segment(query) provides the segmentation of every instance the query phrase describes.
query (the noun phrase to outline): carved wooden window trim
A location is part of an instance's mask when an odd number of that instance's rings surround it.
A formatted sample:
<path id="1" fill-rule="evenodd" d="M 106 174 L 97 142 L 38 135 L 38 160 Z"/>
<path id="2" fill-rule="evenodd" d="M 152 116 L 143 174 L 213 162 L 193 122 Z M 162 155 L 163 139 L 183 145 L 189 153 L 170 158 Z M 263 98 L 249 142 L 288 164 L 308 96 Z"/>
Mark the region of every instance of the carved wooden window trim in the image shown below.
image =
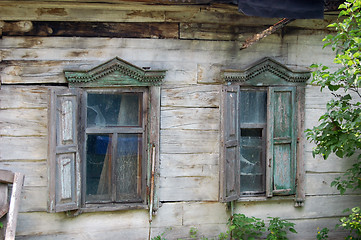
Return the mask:
<path id="1" fill-rule="evenodd" d="M 245 70 L 225 70 L 221 72 L 225 83 L 222 90 L 221 117 L 221 138 L 220 161 L 220 200 L 223 202 L 246 199 L 268 199 L 275 196 L 294 196 L 295 206 L 302 206 L 305 198 L 304 185 L 304 165 L 303 154 L 304 148 L 303 144 L 304 140 L 303 132 L 304 126 L 304 97 L 306 81 L 310 78 L 310 73 L 305 71 L 294 71 L 274 60 L 270 58 L 264 58 Z M 242 128 L 240 125 L 240 113 L 242 104 L 240 101 L 240 93 L 248 89 L 251 91 L 261 89 L 267 93 L 267 111 L 266 130 L 262 130 L 265 143 L 264 147 L 265 155 L 263 162 L 265 174 L 265 191 L 261 194 L 244 194 L 241 190 L 240 141 Z M 277 181 L 277 164 L 280 158 L 274 154 L 275 148 L 273 144 L 289 144 L 290 153 L 288 157 L 291 164 L 289 171 L 289 180 L 291 188 L 283 189 L 277 189 Z M 293 127 L 289 133 L 289 137 L 280 137 L 279 141 L 273 130 L 276 124 L 275 117 L 276 97 L 281 98 L 283 97 L 288 99 L 289 112 L 287 116 L 290 120 Z"/>
<path id="2" fill-rule="evenodd" d="M 154 161 L 156 171 L 159 167 L 159 148 L 160 106 L 160 85 L 165 76 L 165 71 L 161 70 L 157 71 L 143 69 L 133 65 L 119 58 L 115 58 L 88 71 L 65 71 L 65 77 L 69 83 L 69 87 L 52 87 L 49 91 L 50 98 L 48 116 L 49 121 L 48 126 L 49 146 L 48 153 L 49 191 L 48 212 L 60 212 L 73 210 L 84 211 L 107 211 L 140 208 L 147 208 L 150 200 L 152 202 L 153 210 L 156 211 L 158 207 L 157 191 L 159 187 L 157 183 L 158 179 L 156 174 L 153 182 L 150 178 L 150 170 Z M 96 131 L 86 127 L 86 97 L 88 93 L 108 94 L 113 93 L 139 93 L 141 97 L 143 118 L 141 130 L 143 147 L 142 146 L 143 159 L 141 163 L 141 202 L 124 201 L 101 203 L 90 203 L 85 200 L 85 178 L 84 165 L 86 161 L 85 143 L 87 131 Z M 136 127 L 131 127 L 127 129 L 123 127 L 120 132 L 141 131 Z M 156 193 L 150 197 L 148 190 L 151 186 Z M 104 128 L 105 132 L 110 131 Z M 152 161 L 151 157 L 156 158 Z"/>

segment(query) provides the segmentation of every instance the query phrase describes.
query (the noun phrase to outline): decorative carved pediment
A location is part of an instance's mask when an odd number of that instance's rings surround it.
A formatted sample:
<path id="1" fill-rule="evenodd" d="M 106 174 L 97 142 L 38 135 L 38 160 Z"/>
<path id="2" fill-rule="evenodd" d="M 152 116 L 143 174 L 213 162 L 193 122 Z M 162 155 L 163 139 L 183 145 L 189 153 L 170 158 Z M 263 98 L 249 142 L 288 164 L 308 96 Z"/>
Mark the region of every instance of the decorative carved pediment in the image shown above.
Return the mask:
<path id="1" fill-rule="evenodd" d="M 290 69 L 284 65 L 268 57 L 257 62 L 244 70 L 226 70 L 222 71 L 223 82 L 237 82 L 242 83 L 245 85 L 279 85 L 277 84 L 288 85 L 303 84 L 310 78 L 311 74 L 307 71 L 295 71 Z"/>
<path id="2" fill-rule="evenodd" d="M 136 66 L 117 57 L 113 59 L 89 70 L 85 71 L 65 71 L 65 77 L 71 86 L 86 87 L 103 87 L 126 86 L 146 86 L 157 85 L 161 83 L 165 76 L 166 70 L 145 70 Z"/>

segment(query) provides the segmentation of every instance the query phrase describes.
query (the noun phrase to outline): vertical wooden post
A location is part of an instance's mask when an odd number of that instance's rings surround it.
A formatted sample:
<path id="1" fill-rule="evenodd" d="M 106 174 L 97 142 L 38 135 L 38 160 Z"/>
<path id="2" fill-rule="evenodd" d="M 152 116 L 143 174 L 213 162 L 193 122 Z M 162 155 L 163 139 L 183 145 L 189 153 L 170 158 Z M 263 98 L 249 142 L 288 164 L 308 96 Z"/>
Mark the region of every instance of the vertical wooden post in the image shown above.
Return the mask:
<path id="1" fill-rule="evenodd" d="M 7 217 L 7 224 L 5 234 L 5 240 L 14 240 L 16 231 L 17 219 L 19 209 L 20 201 L 20 197 L 24 181 L 24 174 L 20 173 L 15 173 L 14 176 L 13 186 L 10 201 L 9 211 Z"/>

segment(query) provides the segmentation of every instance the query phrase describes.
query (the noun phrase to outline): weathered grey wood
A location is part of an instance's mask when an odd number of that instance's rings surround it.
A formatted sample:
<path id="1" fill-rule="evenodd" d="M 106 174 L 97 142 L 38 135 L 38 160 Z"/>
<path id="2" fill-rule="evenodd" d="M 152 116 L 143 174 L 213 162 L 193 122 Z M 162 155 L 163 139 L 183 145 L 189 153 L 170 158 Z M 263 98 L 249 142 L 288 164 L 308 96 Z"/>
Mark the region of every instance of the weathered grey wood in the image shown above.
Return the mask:
<path id="1" fill-rule="evenodd" d="M 161 102 L 161 88 L 157 86 L 152 86 L 149 91 L 150 97 L 150 102 L 149 125 L 149 147 L 150 145 L 152 150 L 150 153 L 152 154 L 148 161 L 151 161 L 152 171 L 154 171 L 150 173 L 151 178 L 150 179 L 150 186 L 153 190 L 150 196 L 152 199 L 152 214 L 158 210 L 160 202 L 159 193 L 159 183 L 160 161 L 160 135 L 161 113 L 161 108 L 160 110 Z M 152 166 L 154 163 L 154 167 Z"/>
<path id="2" fill-rule="evenodd" d="M 163 107 L 161 112 L 162 126 L 163 129 L 182 129 L 213 130 L 219 130 L 219 109 L 215 108 L 193 108 L 171 107 Z"/>
<path id="3" fill-rule="evenodd" d="M 61 214 L 31 213 L 20 214 L 19 219 L 19 223 L 18 236 L 35 235 L 40 232 L 44 235 L 56 234 L 57 228 L 55 223 L 62 222 L 64 229 L 67 229 L 68 234 L 89 234 L 95 232 L 100 231 L 100 227 L 94 221 L 94 217 L 100 220 L 106 225 L 102 227 L 106 231 L 112 231 L 114 226 L 120 231 L 126 228 L 130 229 L 137 228 L 143 224 L 147 224 L 147 212 L 142 210 L 124 212 L 120 215 L 103 213 L 99 214 L 95 213 L 81 215 L 76 218 L 72 218 L 72 221 L 64 221 L 68 218 Z M 304 222 L 308 226 L 314 224 L 319 221 L 320 226 L 333 226 L 333 224 L 323 222 L 322 219 L 328 211 L 324 211 L 329 207 L 326 203 L 329 199 L 332 206 L 339 207 L 339 210 L 329 212 L 337 219 L 344 206 L 358 199 L 353 197 L 345 196 L 336 196 L 332 197 L 312 197 L 307 198 L 307 204 L 310 208 L 305 211 L 296 210 L 293 206 L 293 200 L 286 202 L 282 201 L 249 203 L 241 204 L 239 211 L 247 215 L 265 218 L 265 216 L 274 216 L 273 210 L 277 210 L 280 217 L 294 220 L 299 219 Z M 203 224 L 214 222 L 225 224 L 228 218 L 225 211 L 225 205 L 220 203 L 190 203 L 165 203 L 160 209 L 154 221 L 160 221 L 157 226 L 167 226 L 169 225 L 161 220 L 162 216 L 166 216 L 171 222 L 171 226 L 179 226 L 183 220 L 188 223 L 182 227 L 187 227 L 187 234 L 190 227 L 196 225 L 199 220 Z M 206 214 L 208 212 L 221 214 L 222 218 L 204 217 L 203 213 L 195 216 L 196 213 L 194 209 Z M 301 237 L 305 234 L 302 231 L 296 236 Z M 122 221 L 122 219 L 129 219 L 130 217 L 133 221 Z M 40 226 L 34 230 L 34 223 Z M 307 222 L 313 223 L 308 225 Z M 320 208 L 320 202 L 322 207 Z"/>
<path id="4" fill-rule="evenodd" d="M 221 134 L 219 170 L 220 188 L 219 197 L 222 202 L 229 202 L 237 199 L 240 194 L 240 148 L 239 137 L 240 131 L 239 126 L 239 114 L 240 110 L 239 95 L 239 85 L 230 85 L 232 86 L 227 86 L 222 89 L 221 104 L 222 107 L 221 112 Z"/>
<path id="5" fill-rule="evenodd" d="M 304 154 L 305 156 L 304 149 L 305 139 L 304 135 L 305 109 L 305 87 L 298 87 L 296 91 L 296 100 L 297 106 L 295 106 L 296 110 L 297 117 L 296 121 L 297 121 L 296 125 L 298 130 L 297 133 L 297 140 L 296 167 L 296 189 L 295 206 L 304 206 L 305 194 L 305 163 Z"/>
<path id="6" fill-rule="evenodd" d="M 47 108 L 47 97 L 48 99 L 47 91 L 47 87 L 35 86 L 10 86 L 2 85 L 0 92 L 0 109 L 15 109 L 24 108 L 43 109 Z"/>
<path id="7" fill-rule="evenodd" d="M 23 240 L 43 240 L 50 239 L 54 240 L 73 239 L 93 239 L 91 238 L 100 239 L 118 239 L 120 235 L 123 238 L 135 240 L 141 240 L 148 239 L 148 227 L 140 227 L 136 228 L 130 228 L 132 229 L 122 228 L 120 229 L 118 228 L 106 231 L 107 232 L 100 231 L 100 228 L 95 228 L 91 231 L 86 231 L 79 233 L 80 232 L 55 233 L 46 235 L 44 234 L 33 234 L 23 235 L 19 236 L 17 233 L 16 239 Z"/>
<path id="8" fill-rule="evenodd" d="M 33 186 L 24 186 L 22 191 L 20 207 L 19 212 L 23 213 L 28 212 L 26 213 L 37 212 L 46 212 L 48 209 L 47 205 L 48 197 L 48 187 L 46 186 L 39 186 L 41 187 Z M 26 175 L 25 180 L 25 182 L 27 177 Z"/>
<path id="9" fill-rule="evenodd" d="M 340 193 L 339 190 L 338 191 L 336 187 L 331 187 L 331 183 L 336 177 L 340 177 L 344 174 L 342 173 L 307 173 L 305 177 L 305 184 L 304 182 L 305 187 L 304 192 L 305 190 L 305 194 L 314 196 L 325 195 L 336 195 Z M 354 191 L 349 190 L 344 194 L 360 194 L 361 192 L 360 190 Z"/>
<path id="10" fill-rule="evenodd" d="M 173 167 L 184 167 L 201 166 L 205 165 L 210 166 L 217 166 L 219 161 L 219 154 L 217 153 L 208 153 L 182 154 L 170 154 L 165 153 L 161 154 L 160 159 L 162 164 L 162 168 Z"/>
<path id="11" fill-rule="evenodd" d="M 0 46 L 5 49 L 24 48 L 23 50 L 30 49 L 62 49 L 66 48 L 70 50 L 81 49 L 98 49 L 100 48 L 115 49 L 121 44 L 125 50 L 129 48 L 134 49 L 148 49 L 148 51 L 164 49 L 169 51 L 174 50 L 192 50 L 193 52 L 206 51 L 220 53 L 227 50 L 229 55 L 231 50 L 237 50 L 239 47 L 239 43 L 231 41 L 196 41 L 192 40 L 186 41 L 177 41 L 169 39 L 157 39 L 107 38 L 84 38 L 54 37 L 50 38 L 44 37 L 17 37 L 3 36 L 2 41 Z M 296 44 L 303 46 L 308 46 L 314 48 L 319 48 L 319 43 L 325 35 L 323 31 L 316 32 L 311 31 L 300 30 L 289 33 L 282 38 L 276 35 L 265 39 L 259 44 L 252 46 L 252 51 L 259 50 L 268 50 L 267 55 L 272 57 L 273 49 L 267 49 L 271 44 L 279 49 L 282 40 L 286 43 L 291 45 L 286 47 L 293 49 Z M 252 57 L 248 50 L 241 54 L 237 52 L 232 52 L 232 57 L 237 57 L 246 55 L 250 59 L 228 59 L 226 68 L 230 67 L 234 68 L 244 66 L 248 66 L 250 63 L 261 58 L 266 54 L 262 54 Z M 295 68 L 301 69 L 311 64 L 298 65 L 296 61 L 287 61 L 286 64 Z M 112 57 L 108 57 L 105 59 L 88 59 L 89 63 L 96 61 L 99 63 Z M 215 61 L 197 61 L 198 64 L 205 63 L 215 63 L 218 59 L 212 59 Z M 122 53 L 121 57 L 130 62 L 130 58 L 126 58 Z M 134 61 L 144 61 L 134 56 Z M 332 52 L 325 50 L 324 54 L 332 54 Z M 35 64 L 42 59 L 33 59 Z M 299 42 L 299 37 L 307 43 Z M 56 62 L 48 62 L 50 67 Z M 238 65 L 234 65 L 234 60 L 237 60 Z M 313 35 L 312 39 L 307 35 Z M 144 51 L 143 55 L 148 54 Z M 75 62 L 75 59 L 70 60 Z M 179 64 L 179 61 L 174 61 Z M 172 65 L 172 62 L 167 63 Z M 181 63 L 186 65 L 186 62 Z"/>
<path id="12" fill-rule="evenodd" d="M 302 219 L 306 220 L 307 219 L 327 217 L 337 217 L 345 215 L 342 210 L 350 206 L 354 206 L 360 199 L 360 195 L 346 195 L 342 196 L 338 195 L 332 196 L 334 195 L 329 196 L 325 195 L 326 196 L 312 196 L 306 197 L 305 203 L 304 207 L 300 208 L 294 208 L 294 199 L 291 198 L 287 200 L 280 198 L 268 201 L 240 202 L 236 204 L 236 208 L 235 213 L 242 213 L 248 216 L 253 216 L 262 218 L 270 216 L 274 216 L 277 212 L 277 217 L 283 218 Z"/>
<path id="13" fill-rule="evenodd" d="M 162 162 L 162 165 L 160 173 L 162 177 L 206 177 L 216 175 L 220 174 L 219 173 L 219 171 L 218 166 L 210 165 L 199 165 L 173 166 L 170 164 L 163 164 Z"/>
<path id="14" fill-rule="evenodd" d="M 59 212 L 78 209 L 80 205 L 80 162 L 78 137 L 79 119 L 79 105 L 80 93 L 78 89 L 58 88 L 52 88 L 49 92 L 48 133 L 49 131 L 48 154 L 48 171 L 49 193 L 49 201 L 48 206 L 50 212 Z"/>
<path id="15" fill-rule="evenodd" d="M 194 203 L 190 204 L 188 203 L 184 203 L 183 210 L 184 212 L 183 217 L 184 219 L 183 224 L 187 226 L 207 224 L 224 224 L 226 219 L 227 221 L 230 216 L 226 209 L 228 205 L 222 203 L 214 202 L 207 203 Z M 218 218 L 214 218 L 210 216 L 218 216 Z"/>
<path id="16" fill-rule="evenodd" d="M 82 37 L 106 37 L 129 38 L 178 38 L 178 23 L 125 23 L 103 22 L 44 22 L 34 21 L 27 24 L 31 26 L 27 28 L 21 27 L 23 28 L 16 27 L 22 22 L 5 22 L 3 28 L 3 36 L 51 36 Z M 128 30 L 132 28 L 132 32 Z"/>
<path id="17" fill-rule="evenodd" d="M 47 109 L 0 109 L 0 134 L 4 136 L 46 136 L 47 132 L 46 119 L 47 113 Z"/>
<path id="18" fill-rule="evenodd" d="M 225 233 L 227 229 L 225 223 L 221 224 L 215 224 L 209 223 L 211 224 L 197 224 L 181 226 L 176 226 L 171 229 L 165 227 L 159 228 L 152 228 L 152 237 L 155 237 L 163 233 L 163 237 L 167 239 L 185 239 L 189 238 L 190 234 L 190 230 L 193 228 L 197 229 L 196 239 L 201 239 L 201 237 L 207 239 L 217 239 L 219 235 L 221 232 Z"/>
<path id="19" fill-rule="evenodd" d="M 357 159 L 357 156 L 353 156 L 352 158 L 345 158 L 341 159 L 336 156 L 337 155 L 331 154 L 327 160 L 325 160 L 320 156 L 315 156 L 315 158 L 313 158 L 312 154 L 312 150 L 313 144 L 312 147 L 310 146 L 308 151 L 305 151 L 305 167 L 306 171 L 314 173 L 341 172 L 345 172 L 345 170 L 351 168 L 352 164 L 356 163 Z"/>
<path id="20" fill-rule="evenodd" d="M 7 223 L 5 233 L 5 240 L 14 240 L 15 238 L 17 222 L 18 213 L 20 204 L 20 197 L 22 190 L 24 178 L 24 174 L 16 172 L 14 175 L 14 177 L 11 196 L 10 199 L 9 211 L 7 217 Z"/>
<path id="21" fill-rule="evenodd" d="M 289 221 L 295 223 L 295 228 L 298 233 L 296 234 L 288 234 L 289 239 L 294 239 L 296 240 L 301 238 L 307 240 L 314 240 L 317 233 L 321 230 L 326 227 L 329 229 L 329 234 L 328 232 L 329 239 L 344 239 L 347 235 L 346 231 L 342 230 L 342 228 L 336 228 L 335 226 L 340 223 L 338 217 L 333 217 L 329 218 L 321 218 L 307 219 L 301 220 L 303 219 L 298 219 L 296 220 L 292 219 Z"/>
<path id="22" fill-rule="evenodd" d="M 40 161 L 31 161 L 27 160 L 29 161 L 0 161 L 0 169 L 2 169 L 10 171 L 15 172 L 15 171 L 22 172 L 26 177 L 24 181 L 24 185 L 25 187 L 30 186 L 47 186 L 47 165 L 46 160 Z"/>
<path id="23" fill-rule="evenodd" d="M 244 40 L 247 36 L 251 36 L 252 33 L 256 33 L 264 29 L 260 27 L 253 27 L 245 26 L 240 23 L 240 25 L 217 24 L 203 23 L 180 23 L 180 39 L 191 39 L 214 40 Z"/>
<path id="24" fill-rule="evenodd" d="M 0 183 L 0 218 L 1 218 L 7 213 L 9 208 L 8 197 L 8 183 Z"/>
<path id="25" fill-rule="evenodd" d="M 27 84 L 65 84 L 64 70 L 88 70 L 117 55 L 139 66 L 154 69 L 168 69 L 164 83 L 160 91 L 162 97 L 160 113 L 154 115 L 161 124 L 159 151 L 159 199 L 163 204 L 153 218 L 152 233 L 161 233 L 172 225 L 174 234 L 164 236 L 170 239 L 189 237 L 189 227 L 196 226 L 202 234 L 211 232 L 213 237 L 225 228 L 229 212 L 224 204 L 218 202 L 219 191 L 218 162 L 219 158 L 221 97 L 219 72 L 225 68 L 241 69 L 265 56 L 274 57 L 291 68 L 303 70 L 314 62 L 332 63 L 332 53 L 328 50 L 321 50 L 321 40 L 325 34 L 324 27 L 335 17 L 326 16 L 326 20 L 298 20 L 291 24 L 280 34 L 270 36 L 240 53 L 238 49 L 243 39 L 259 28 L 273 24 L 276 20 L 250 17 L 237 13 L 237 6 L 227 7 L 221 5 L 199 6 L 164 6 L 138 2 L 107 0 L 102 3 L 82 0 L 80 4 L 74 0 L 56 1 L 0 1 L 0 19 L 14 20 L 10 31 L 15 34 L 25 34 L 31 24 L 25 21 L 20 24 L 19 19 L 35 21 L 44 28 L 34 31 L 51 37 L 32 37 L 28 36 L 10 37 L 3 35 L 0 41 L 0 76 L 2 83 L 0 94 L 0 168 L 23 171 L 26 176 L 21 201 L 17 238 L 22 239 L 116 239 L 120 236 L 130 239 L 148 239 L 148 210 L 116 211 L 100 213 L 85 213 L 73 218 L 68 218 L 63 214 L 45 214 L 47 203 L 46 142 L 47 135 L 45 114 L 48 102 L 47 95 L 47 86 L 23 86 Z M 265 219 L 269 216 L 279 216 L 297 222 L 298 239 L 314 239 L 316 225 L 333 227 L 342 209 L 361 201 L 359 196 L 351 194 L 340 196 L 329 184 L 335 176 L 339 176 L 352 163 L 332 157 L 325 162 L 319 157 L 313 159 L 311 153 L 313 145 L 305 142 L 305 188 L 307 195 L 304 208 L 294 209 L 292 196 L 287 201 L 282 197 L 260 201 L 241 202 L 236 205 L 236 211 Z M 148 36 L 155 32 L 154 37 L 175 33 L 176 27 L 179 23 L 182 41 L 171 39 L 161 39 L 73 37 L 53 37 L 62 34 L 98 34 L 83 26 L 91 26 L 93 20 L 96 26 L 105 26 L 108 20 L 110 29 L 101 29 L 102 33 L 111 34 L 114 29 L 121 31 L 113 33 L 131 37 Z M 306 107 L 305 126 L 310 127 L 316 123 L 328 95 L 319 93 L 316 87 L 308 86 L 306 93 Z M 72 31 L 62 32 L 55 28 L 56 24 L 71 25 Z M 134 33 L 123 32 L 121 26 L 136 26 Z M 84 21 L 78 29 L 74 29 L 77 20 Z M 156 29 L 145 30 L 143 26 L 156 26 Z M 340 235 L 334 234 L 330 238 L 341 239 Z M 56 21 L 46 23 L 41 20 Z M 160 26 L 173 26 L 166 29 Z"/>
<path id="26" fill-rule="evenodd" d="M 213 7 L 207 6 L 207 8 L 195 5 L 191 6 L 158 5 L 140 4 L 134 5 L 128 3 L 124 4 L 78 3 L 62 3 L 61 8 L 55 3 L 40 3 L 24 2 L 21 6 L 17 5 L 10 1 L 1 1 L 0 4 L 1 9 L 0 13 L 1 17 L 0 20 L 27 20 L 56 21 L 60 20 L 71 21 L 101 21 L 105 22 L 109 21 L 130 22 L 183 22 L 182 19 L 187 19 L 188 22 L 209 23 L 220 22 L 230 24 L 242 23 L 247 26 L 264 25 L 273 25 L 268 23 L 271 21 L 276 22 L 276 19 L 252 18 L 248 18 L 243 14 L 238 12 L 236 6 L 224 7 L 215 6 Z M 325 15 L 325 20 L 313 20 L 313 22 L 307 21 L 302 21 L 294 23 L 295 26 L 317 29 L 323 29 L 333 20 L 334 16 Z"/>
<path id="27" fill-rule="evenodd" d="M 69 234 L 78 234 L 80 233 L 84 235 L 91 233 L 104 234 L 109 231 L 110 232 L 119 230 L 123 231 L 127 229 L 131 229 L 136 232 L 139 226 L 147 226 L 148 231 L 148 210 L 133 210 L 131 211 L 123 211 L 120 215 L 109 212 L 110 213 L 85 213 L 69 221 L 69 218 L 63 213 L 58 213 L 51 214 L 44 212 L 24 213 L 20 213 L 18 217 L 18 223 L 17 234 L 18 236 L 29 235 L 42 235 L 59 234 L 59 223 L 61 223 L 63 231 Z M 99 226 L 100 221 L 105 226 Z M 125 219 L 132 219 L 132 221 L 128 221 Z M 38 226 L 34 229 L 34 224 Z M 95 218 L 98 221 L 94 221 Z"/>
<path id="28" fill-rule="evenodd" d="M 219 193 L 218 192 L 219 187 L 218 186 L 219 179 L 218 176 L 208 176 L 204 177 L 200 176 L 187 176 L 185 177 L 165 177 L 160 179 L 160 190 L 159 188 L 160 199 L 167 201 L 217 201 Z"/>
<path id="29" fill-rule="evenodd" d="M 14 181 L 14 173 L 10 171 L 6 170 L 0 169 L 0 183 L 8 183 L 6 184 L 13 183 Z"/>
<path id="30" fill-rule="evenodd" d="M 219 148 L 219 136 L 217 131 L 181 130 L 161 130 L 161 136 L 160 143 L 162 147 L 161 150 L 161 154 L 166 153 L 218 153 L 219 151 L 218 146 Z"/>
<path id="31" fill-rule="evenodd" d="M 220 86 L 204 86 L 198 85 L 200 86 L 180 86 L 182 87 L 177 86 L 163 87 L 162 90 L 162 99 L 161 101 L 162 107 L 168 107 L 166 106 L 175 107 L 219 107 Z"/>
<path id="32" fill-rule="evenodd" d="M 42 160 L 47 159 L 47 149 L 43 146 L 47 146 L 47 141 L 46 137 L 10 137 L 0 136 L 0 160 Z M 13 150 L 16 149 L 16 151 Z"/>

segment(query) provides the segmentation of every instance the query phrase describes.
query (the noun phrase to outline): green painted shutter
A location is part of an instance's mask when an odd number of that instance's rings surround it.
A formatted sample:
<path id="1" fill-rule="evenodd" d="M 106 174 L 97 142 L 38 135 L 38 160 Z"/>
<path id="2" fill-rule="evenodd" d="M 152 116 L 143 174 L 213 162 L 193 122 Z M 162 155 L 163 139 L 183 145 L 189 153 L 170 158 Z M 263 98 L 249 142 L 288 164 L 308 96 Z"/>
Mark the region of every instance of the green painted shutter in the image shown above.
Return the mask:
<path id="1" fill-rule="evenodd" d="M 238 101 L 239 91 L 239 86 L 226 86 L 223 90 L 223 101 L 222 128 L 222 133 L 223 137 L 221 152 L 222 150 L 221 175 L 221 200 L 224 202 L 228 202 L 234 200 L 238 198 L 240 193 L 240 178 L 239 155 L 239 105 Z"/>
<path id="2" fill-rule="evenodd" d="M 49 148 L 48 152 L 49 182 L 49 212 L 59 212 L 78 209 L 80 202 L 80 162 L 78 141 L 79 113 L 79 93 L 76 89 L 58 88 L 50 90 L 49 123 Z"/>
<path id="3" fill-rule="evenodd" d="M 297 139 L 296 103 L 295 88 L 291 87 L 270 87 L 268 97 L 269 106 L 268 109 L 268 121 L 267 154 L 267 171 L 268 175 L 267 182 L 267 196 L 269 197 L 273 195 L 285 195 L 294 194 L 295 190 L 296 155 Z"/>

